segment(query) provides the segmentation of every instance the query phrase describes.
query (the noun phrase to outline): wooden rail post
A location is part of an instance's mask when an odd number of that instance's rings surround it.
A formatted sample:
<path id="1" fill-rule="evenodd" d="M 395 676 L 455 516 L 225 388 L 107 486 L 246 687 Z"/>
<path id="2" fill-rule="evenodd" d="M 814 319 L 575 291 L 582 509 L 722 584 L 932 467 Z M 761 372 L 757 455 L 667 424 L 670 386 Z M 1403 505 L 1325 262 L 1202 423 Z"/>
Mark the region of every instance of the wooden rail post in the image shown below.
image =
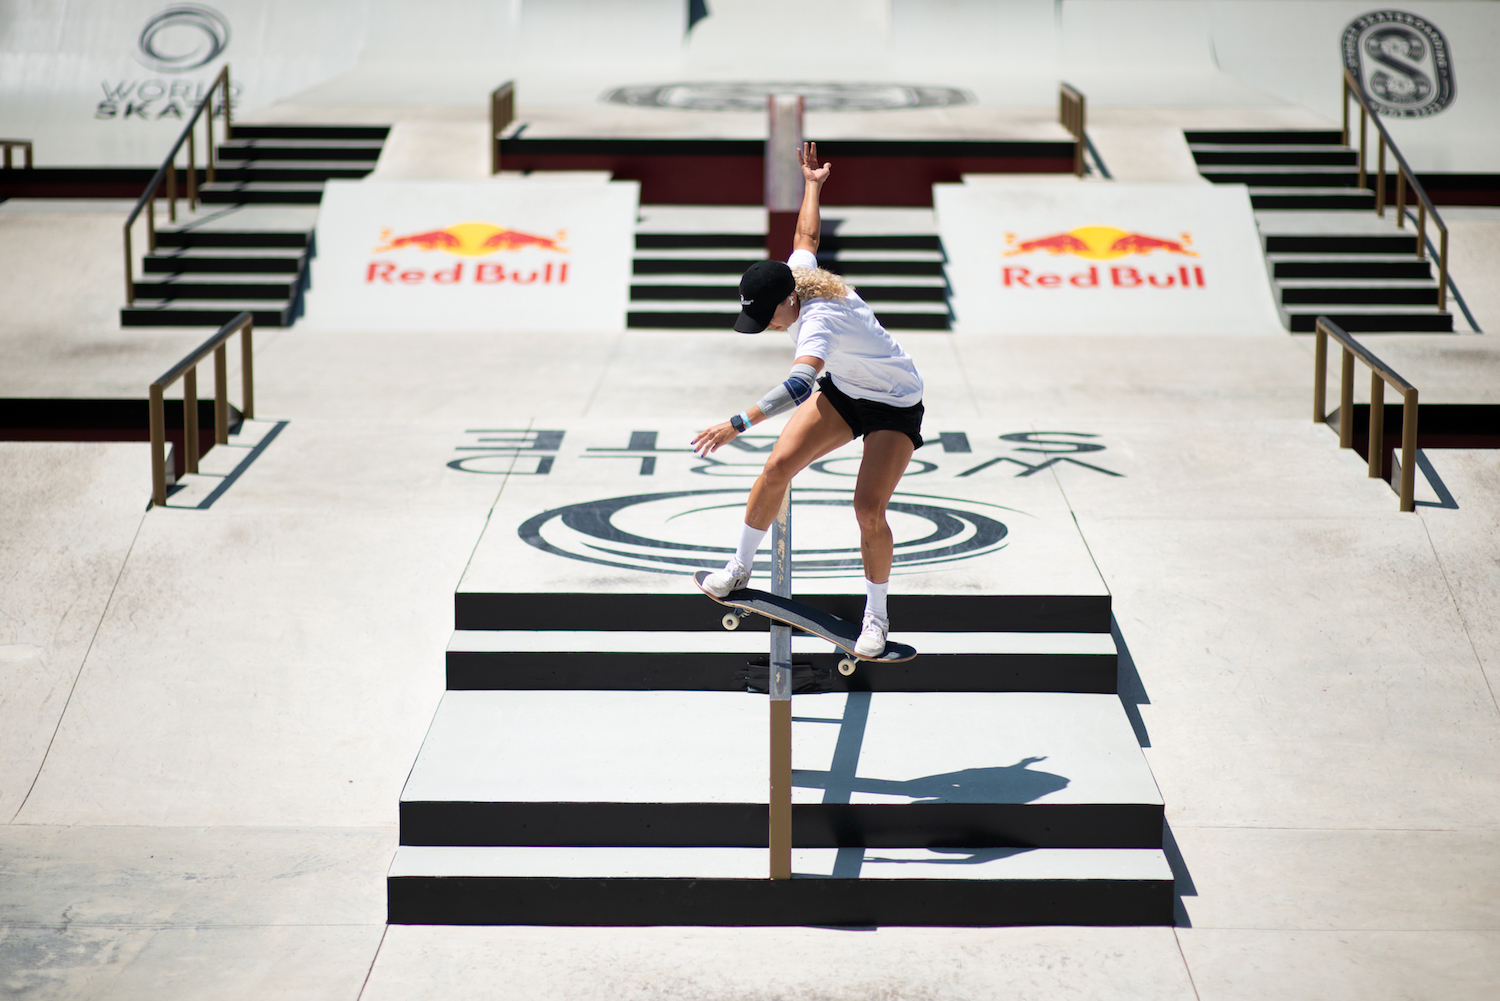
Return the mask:
<path id="1" fill-rule="evenodd" d="M 770 760 L 768 845 L 769 849 L 769 875 L 772 880 L 791 879 L 792 818 L 791 790 L 792 774 L 792 715 L 791 711 L 792 671 L 790 627 L 773 622 L 770 629 L 769 691 L 770 701 Z M 773 526 L 772 540 L 773 556 L 772 593 L 782 597 L 791 597 L 791 531 L 790 506 L 791 488 L 789 483 Z"/>
<path id="2" fill-rule="evenodd" d="M 229 406 L 227 388 L 227 346 L 222 342 L 214 350 L 215 400 L 215 444 L 228 444 L 229 418 L 228 414 Z"/>
<path id="3" fill-rule="evenodd" d="M 185 473 L 198 473 L 199 447 L 199 430 L 197 418 L 197 377 L 196 363 L 183 374 L 184 398 L 183 403 L 184 415 Z"/>

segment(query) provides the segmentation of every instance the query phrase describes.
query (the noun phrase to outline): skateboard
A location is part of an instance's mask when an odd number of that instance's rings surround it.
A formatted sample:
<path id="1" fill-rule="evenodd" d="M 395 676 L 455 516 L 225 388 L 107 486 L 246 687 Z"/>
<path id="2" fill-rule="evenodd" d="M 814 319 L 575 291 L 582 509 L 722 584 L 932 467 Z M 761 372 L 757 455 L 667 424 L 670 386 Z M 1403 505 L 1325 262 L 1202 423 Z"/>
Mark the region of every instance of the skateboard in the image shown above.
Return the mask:
<path id="1" fill-rule="evenodd" d="M 847 654 L 838 664 L 840 675 L 852 675 L 860 659 L 878 663 L 898 663 L 911 660 L 917 656 L 915 648 L 905 644 L 888 641 L 884 653 L 876 658 L 861 658 L 853 651 L 860 633 L 860 627 L 854 623 L 790 598 L 780 597 L 758 589 L 742 588 L 720 598 L 708 592 L 702 592 L 715 601 L 734 609 L 724 615 L 721 621 L 726 630 L 738 628 L 741 620 L 754 613 L 827 640 Z M 709 571 L 697 571 L 693 577 L 700 589 Z"/>

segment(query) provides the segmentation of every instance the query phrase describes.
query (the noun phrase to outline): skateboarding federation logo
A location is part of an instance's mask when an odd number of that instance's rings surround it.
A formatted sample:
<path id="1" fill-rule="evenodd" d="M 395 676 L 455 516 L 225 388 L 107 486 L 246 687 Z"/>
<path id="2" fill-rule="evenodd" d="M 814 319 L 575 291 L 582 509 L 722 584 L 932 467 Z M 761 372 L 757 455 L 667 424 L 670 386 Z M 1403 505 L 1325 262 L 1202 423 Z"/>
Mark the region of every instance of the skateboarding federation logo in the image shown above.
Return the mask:
<path id="1" fill-rule="evenodd" d="M 229 43 L 230 29 L 227 17 L 212 8 L 197 4 L 179 4 L 167 8 L 149 18 L 143 28 L 138 41 L 137 60 L 150 68 L 167 73 L 183 73 L 206 66 L 224 52 Z"/>
<path id="2" fill-rule="evenodd" d="M 1426 19 L 1404 11 L 1385 10 L 1368 13 L 1354 20 L 1346 28 L 1341 42 L 1344 67 L 1358 80 L 1378 112 L 1389 117 L 1425 117 L 1441 113 L 1453 103 L 1455 91 L 1451 51 L 1444 35 Z"/>
<path id="3" fill-rule="evenodd" d="M 518 536 L 530 546 L 564 558 L 621 569 L 676 575 L 722 565 L 734 549 L 719 545 L 738 521 L 748 493 L 743 487 L 639 494 L 558 507 L 534 516 L 519 526 Z M 888 516 L 896 533 L 893 573 L 911 573 L 993 553 L 1005 547 L 1009 529 L 999 518 L 1016 510 L 982 502 L 897 491 L 888 505 Z M 863 578 L 863 571 L 857 536 L 844 541 L 835 532 L 852 524 L 853 490 L 832 488 L 796 488 L 792 499 L 794 526 L 793 571 L 798 578 Z M 770 573 L 769 552 L 755 563 L 755 573 Z"/>

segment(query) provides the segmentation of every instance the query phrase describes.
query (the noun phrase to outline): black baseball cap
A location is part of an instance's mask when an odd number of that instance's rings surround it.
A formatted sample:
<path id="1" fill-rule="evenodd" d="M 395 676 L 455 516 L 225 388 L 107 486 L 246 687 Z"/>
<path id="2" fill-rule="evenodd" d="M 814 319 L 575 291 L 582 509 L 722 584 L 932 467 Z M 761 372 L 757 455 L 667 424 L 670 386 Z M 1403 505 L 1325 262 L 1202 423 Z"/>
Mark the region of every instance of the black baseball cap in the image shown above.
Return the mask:
<path id="1" fill-rule="evenodd" d="M 744 274 L 739 285 L 739 296 L 742 309 L 732 328 L 737 332 L 758 333 L 766 329 L 780 303 L 794 292 L 795 283 L 790 266 L 780 261 L 768 260 L 754 263 Z"/>

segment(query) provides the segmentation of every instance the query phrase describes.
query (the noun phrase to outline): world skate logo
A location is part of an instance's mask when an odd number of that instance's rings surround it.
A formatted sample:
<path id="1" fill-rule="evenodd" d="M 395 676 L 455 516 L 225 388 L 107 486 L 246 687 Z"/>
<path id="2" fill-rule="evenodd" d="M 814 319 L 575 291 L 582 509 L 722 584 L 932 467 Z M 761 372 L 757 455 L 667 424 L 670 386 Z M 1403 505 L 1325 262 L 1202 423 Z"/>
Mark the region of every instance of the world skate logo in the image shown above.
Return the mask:
<path id="1" fill-rule="evenodd" d="M 1419 16 L 1398 10 L 1368 12 L 1346 26 L 1342 41 L 1343 64 L 1360 83 L 1377 112 L 1388 117 L 1424 117 L 1441 113 L 1453 103 L 1455 92 L 1451 53 L 1446 39 L 1436 26 Z"/>
<path id="2" fill-rule="evenodd" d="M 209 7 L 197 4 L 179 4 L 167 8 L 149 18 L 143 28 L 138 41 L 137 60 L 152 69 L 170 73 L 187 72 L 207 65 L 224 52 L 230 40 L 229 22 L 223 14 Z"/>
<path id="3" fill-rule="evenodd" d="M 521 539 L 536 549 L 573 560 L 622 569 L 676 575 L 722 565 L 734 549 L 721 544 L 740 519 L 747 493 L 743 488 L 676 491 L 631 495 L 573 504 L 546 511 L 527 520 L 517 529 Z M 988 503 L 897 490 L 886 509 L 896 535 L 892 573 L 912 573 L 990 554 L 1005 547 L 1009 529 L 999 518 L 1020 512 Z M 853 490 L 833 488 L 794 488 L 793 493 L 794 542 L 793 571 L 797 578 L 863 578 L 858 536 L 851 516 Z M 755 562 L 755 573 L 770 572 L 770 552 L 763 552 Z"/>

